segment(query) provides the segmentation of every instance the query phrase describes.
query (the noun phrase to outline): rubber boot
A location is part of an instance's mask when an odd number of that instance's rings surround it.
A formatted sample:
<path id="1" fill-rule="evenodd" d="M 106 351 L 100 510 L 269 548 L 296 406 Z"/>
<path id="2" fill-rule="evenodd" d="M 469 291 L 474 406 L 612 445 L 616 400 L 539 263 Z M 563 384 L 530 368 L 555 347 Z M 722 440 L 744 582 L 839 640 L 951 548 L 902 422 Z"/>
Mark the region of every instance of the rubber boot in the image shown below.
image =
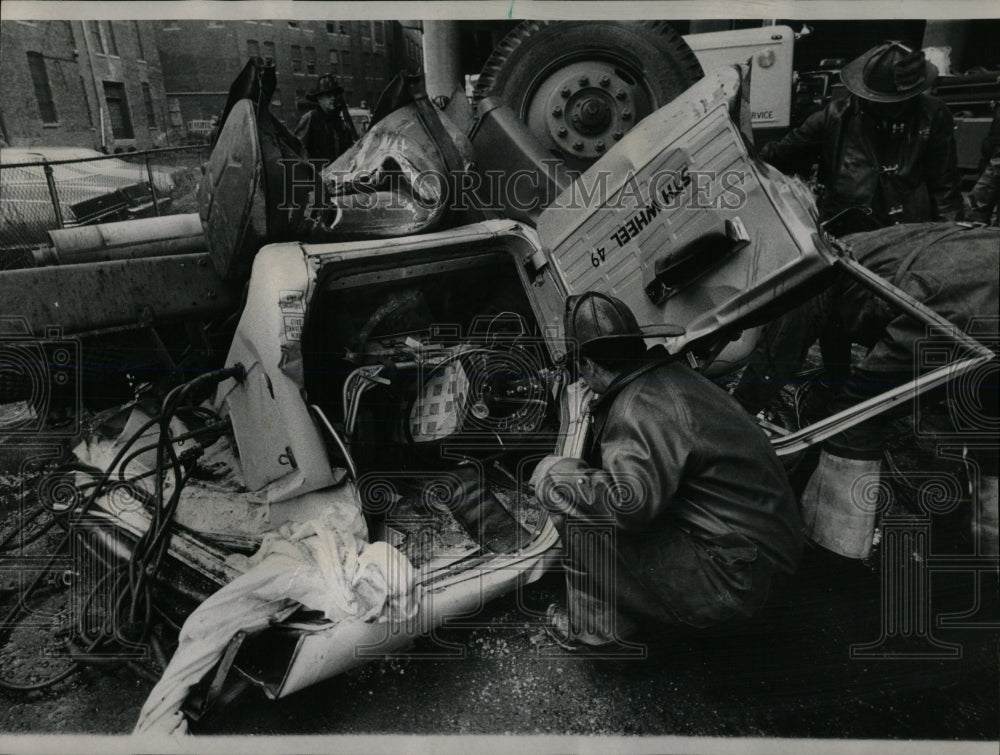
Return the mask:
<path id="1" fill-rule="evenodd" d="M 881 460 L 858 460 L 836 456 L 823 450 L 819 462 L 802 495 L 802 512 L 806 537 L 818 545 L 839 555 L 854 559 L 865 559 L 871 552 L 878 501 Z"/>
<path id="2" fill-rule="evenodd" d="M 974 538 L 979 542 L 979 553 L 983 555 L 996 556 L 1000 547 L 1000 534 L 998 534 L 998 486 L 998 477 L 982 475 L 979 480 L 976 498 L 973 525 Z"/>

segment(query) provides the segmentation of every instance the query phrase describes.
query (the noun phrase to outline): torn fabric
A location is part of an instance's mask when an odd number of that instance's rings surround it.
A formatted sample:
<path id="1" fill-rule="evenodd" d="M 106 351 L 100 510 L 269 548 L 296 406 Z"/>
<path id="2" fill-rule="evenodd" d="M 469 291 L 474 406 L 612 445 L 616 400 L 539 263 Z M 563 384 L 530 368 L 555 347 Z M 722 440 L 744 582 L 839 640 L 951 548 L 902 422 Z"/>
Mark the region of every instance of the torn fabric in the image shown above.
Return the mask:
<path id="1" fill-rule="evenodd" d="M 385 542 L 367 543 L 366 526 L 358 505 L 334 497 L 321 518 L 307 523 L 289 522 L 266 536 L 257 554 L 244 561 L 249 570 L 208 598 L 192 613 L 181 629 L 178 649 L 143 706 L 134 733 L 186 734 L 187 724 L 180 709 L 191 687 L 209 672 L 237 631 L 255 632 L 286 616 L 298 606 L 321 611 L 330 622 L 336 623 L 348 619 L 356 621 L 401 622 L 414 617 L 420 602 L 413 596 L 414 572 L 404 556 Z"/>

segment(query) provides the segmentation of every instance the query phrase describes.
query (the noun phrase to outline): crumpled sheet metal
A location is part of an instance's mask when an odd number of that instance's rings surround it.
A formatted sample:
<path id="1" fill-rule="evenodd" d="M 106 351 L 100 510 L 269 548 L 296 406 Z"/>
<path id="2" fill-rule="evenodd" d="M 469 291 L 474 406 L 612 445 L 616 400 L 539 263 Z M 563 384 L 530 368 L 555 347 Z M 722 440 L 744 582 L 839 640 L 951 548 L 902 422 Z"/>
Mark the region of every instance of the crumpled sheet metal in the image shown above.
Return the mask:
<path id="1" fill-rule="evenodd" d="M 333 498 L 321 517 L 306 523 L 289 522 L 266 537 L 259 551 L 247 561 L 247 571 L 208 598 L 190 615 L 181 630 L 179 647 L 144 705 L 133 733 L 140 734 L 184 734 L 188 726 L 180 709 L 190 689 L 213 667 L 237 631 L 255 632 L 286 616 L 298 605 L 319 611 L 334 624 L 350 619 L 362 623 L 401 623 L 412 619 L 418 608 L 413 592 L 415 577 L 407 559 L 385 542 L 367 543 L 367 529 L 358 503 Z"/>
<path id="2" fill-rule="evenodd" d="M 265 693 L 273 699 L 281 698 L 367 662 L 404 649 L 418 637 L 425 636 L 451 619 L 466 618 L 480 609 L 485 603 L 509 593 L 518 586 L 533 583 L 563 559 L 557 531 L 548 521 L 532 545 L 519 553 L 487 557 L 476 565 L 460 564 L 418 576 L 419 610 L 410 620 L 399 623 L 374 623 L 348 619 L 328 628 L 302 633 L 280 684 L 263 686 Z"/>
<path id="3" fill-rule="evenodd" d="M 433 228 L 443 216 L 448 205 L 447 168 L 439 147 L 418 117 L 416 106 L 412 104 L 398 109 L 380 121 L 343 155 L 324 169 L 322 175 L 330 208 L 307 211 L 298 224 L 300 240 L 316 243 L 347 238 L 382 238 L 417 234 Z M 445 114 L 439 112 L 438 116 L 461 157 L 463 168 L 471 165 L 474 159 L 474 150 L 469 140 Z"/>

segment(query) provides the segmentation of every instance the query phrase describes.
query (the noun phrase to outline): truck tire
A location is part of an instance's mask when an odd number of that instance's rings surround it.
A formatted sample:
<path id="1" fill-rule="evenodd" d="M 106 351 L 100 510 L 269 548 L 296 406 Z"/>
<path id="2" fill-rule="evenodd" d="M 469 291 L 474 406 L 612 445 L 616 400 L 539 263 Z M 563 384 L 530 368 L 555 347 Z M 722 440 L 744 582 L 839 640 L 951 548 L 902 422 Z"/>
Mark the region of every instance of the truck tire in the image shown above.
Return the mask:
<path id="1" fill-rule="evenodd" d="M 589 21 L 546 22 L 525 21 L 508 34 L 499 44 L 482 69 L 473 97 L 475 102 L 489 96 L 506 101 L 548 150 L 565 161 L 569 168 L 583 168 L 597 159 L 642 118 L 671 101 L 704 75 L 699 62 L 685 42 L 669 25 L 661 21 L 623 22 Z"/>

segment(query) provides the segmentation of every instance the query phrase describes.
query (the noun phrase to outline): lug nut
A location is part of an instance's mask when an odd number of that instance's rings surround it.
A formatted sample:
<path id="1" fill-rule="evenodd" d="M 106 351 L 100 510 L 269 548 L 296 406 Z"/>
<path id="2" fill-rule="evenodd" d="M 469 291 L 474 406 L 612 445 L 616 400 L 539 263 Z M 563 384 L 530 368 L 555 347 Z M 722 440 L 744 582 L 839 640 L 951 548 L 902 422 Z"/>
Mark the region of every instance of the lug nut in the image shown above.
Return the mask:
<path id="1" fill-rule="evenodd" d="M 589 77 L 588 77 L 584 75 L 579 77 L 578 82 L 580 86 L 585 86 L 589 85 Z"/>
<path id="2" fill-rule="evenodd" d="M 609 87 L 611 82 L 610 77 L 605 75 L 600 78 L 599 82 L 600 86 L 605 87 Z"/>
<path id="3" fill-rule="evenodd" d="M 604 141 L 600 140 L 596 142 L 595 147 L 596 151 L 601 152 L 605 151 L 605 145 Z"/>
<path id="4" fill-rule="evenodd" d="M 613 132 L 613 137 L 615 140 L 619 140 L 623 137 L 623 133 L 621 130 L 617 130 Z"/>
<path id="5" fill-rule="evenodd" d="M 620 100 L 622 100 L 626 99 L 627 94 L 625 90 L 623 89 L 618 89 L 615 94 L 616 98 Z"/>
<path id="6" fill-rule="evenodd" d="M 621 116 L 622 120 L 630 120 L 632 116 L 630 109 L 626 109 L 622 111 Z"/>
<path id="7" fill-rule="evenodd" d="M 568 87 L 564 87 L 560 90 L 560 94 L 563 98 L 567 98 L 570 96 L 571 92 L 570 88 Z"/>
<path id="8" fill-rule="evenodd" d="M 558 135 L 562 137 L 566 136 L 568 132 L 567 128 L 564 126 L 560 126 L 558 129 Z"/>
<path id="9" fill-rule="evenodd" d="M 583 142 L 581 141 L 576 141 L 573 145 L 573 149 L 577 151 L 582 151 L 584 146 Z"/>
<path id="10" fill-rule="evenodd" d="M 563 111 L 561 107 L 557 105 L 551 111 L 553 116 L 557 117 L 562 115 Z"/>

